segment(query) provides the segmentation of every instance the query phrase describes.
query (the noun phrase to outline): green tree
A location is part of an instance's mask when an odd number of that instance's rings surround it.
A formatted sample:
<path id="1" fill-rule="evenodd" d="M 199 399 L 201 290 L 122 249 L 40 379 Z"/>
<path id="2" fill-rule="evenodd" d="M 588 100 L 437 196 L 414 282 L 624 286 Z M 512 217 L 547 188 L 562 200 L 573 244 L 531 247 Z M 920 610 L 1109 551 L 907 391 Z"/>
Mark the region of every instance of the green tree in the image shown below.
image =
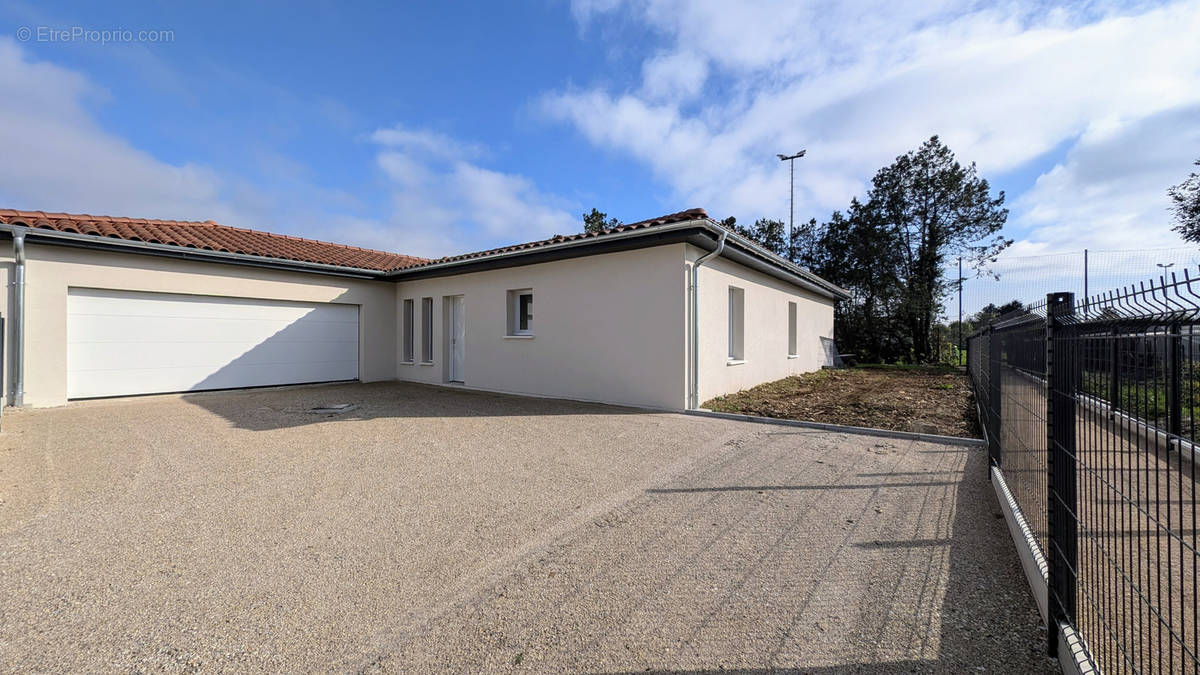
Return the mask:
<path id="1" fill-rule="evenodd" d="M 1168 190 L 1168 194 L 1171 198 L 1173 203 L 1172 211 L 1178 224 L 1172 229 L 1181 234 L 1186 241 L 1200 242 L 1200 173 L 1192 172 L 1184 181 Z M 1194 164 L 1200 167 L 1200 158 Z"/>
<path id="2" fill-rule="evenodd" d="M 611 218 L 605 213 L 593 208 L 590 213 L 583 214 L 584 228 L 584 232 L 589 233 L 596 233 L 617 227 L 624 224 L 615 217 Z"/>
<path id="3" fill-rule="evenodd" d="M 974 316 L 972 320 L 977 327 L 981 327 L 1001 317 L 1013 312 L 1027 310 L 1026 306 L 1020 301 L 1015 299 L 1007 303 L 998 306 L 993 303 L 989 303 L 979 310 Z"/>
<path id="4" fill-rule="evenodd" d="M 781 221 L 762 218 L 757 220 L 751 230 L 751 238 L 768 250 L 784 258 L 788 258 L 788 235 L 786 225 Z"/>
<path id="5" fill-rule="evenodd" d="M 851 297 L 835 306 L 835 338 L 841 352 L 857 354 L 861 361 L 894 361 L 903 359 L 911 352 L 910 343 L 897 320 L 904 298 L 900 261 L 895 252 L 899 244 L 894 232 L 855 198 L 846 213 L 834 212 L 829 221 L 819 226 L 811 221 L 801 229 L 809 243 L 799 245 L 797 263 L 847 290 Z"/>
<path id="6" fill-rule="evenodd" d="M 813 271 L 824 265 L 823 254 L 820 238 L 822 229 L 815 218 L 794 227 L 791 233 L 786 257 L 792 262 Z"/>
<path id="7" fill-rule="evenodd" d="M 901 156 L 874 176 L 864 209 L 880 226 L 893 234 L 891 255 L 900 258 L 904 295 L 898 316 L 911 343 L 913 362 L 926 362 L 932 357 L 931 330 L 947 291 L 944 269 L 948 256 L 961 255 L 971 268 L 980 273 L 1013 241 L 998 234 L 1007 219 L 1003 191 L 993 198 L 988 180 L 979 177 L 974 163 L 963 167 L 937 136 L 933 136 L 918 149 Z"/>
<path id="8" fill-rule="evenodd" d="M 738 224 L 736 218 L 731 216 L 719 221 L 722 226 L 736 233 L 757 243 L 769 251 L 785 258 L 789 258 L 789 247 L 786 226 L 782 221 L 760 218 L 751 227 L 745 227 Z"/>

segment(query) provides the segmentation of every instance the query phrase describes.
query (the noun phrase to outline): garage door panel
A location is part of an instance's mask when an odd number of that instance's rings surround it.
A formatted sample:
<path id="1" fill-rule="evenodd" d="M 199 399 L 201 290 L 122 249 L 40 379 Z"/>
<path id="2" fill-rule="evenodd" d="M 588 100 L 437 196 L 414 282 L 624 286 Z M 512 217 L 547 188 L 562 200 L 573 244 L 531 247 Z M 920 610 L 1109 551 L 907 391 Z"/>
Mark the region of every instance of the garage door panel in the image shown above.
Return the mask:
<path id="1" fill-rule="evenodd" d="M 113 349 L 113 343 L 97 342 L 68 345 L 68 363 L 73 365 L 72 372 L 95 370 L 111 371 L 116 370 L 191 367 L 214 369 L 234 365 L 296 365 L 296 359 L 291 355 L 297 350 L 305 350 L 315 345 L 310 342 L 268 342 L 247 351 L 241 343 L 207 343 L 190 341 L 186 342 L 136 342 L 137 349 Z M 336 352 L 351 356 L 356 354 L 357 341 L 323 341 L 316 345 L 323 353 L 314 353 L 310 361 L 319 358 L 345 363 L 356 362 L 355 359 L 324 352 Z"/>
<path id="2" fill-rule="evenodd" d="M 318 364 L 311 363 L 288 369 L 289 382 L 271 382 L 279 373 L 277 368 L 268 366 L 240 365 L 213 373 L 211 369 L 204 367 L 193 367 L 142 369 L 131 369 L 117 374 L 125 384 L 119 394 L 112 393 L 113 375 L 106 371 L 83 371 L 74 374 L 71 398 L 86 398 L 107 396 L 238 388 L 246 386 L 247 381 L 278 384 L 334 381 L 341 380 L 345 369 L 354 365 L 347 362 Z"/>
<path id="3" fill-rule="evenodd" d="M 82 337 L 74 343 L 88 342 L 95 343 L 196 344 L 196 336 L 204 336 L 204 343 L 259 344 L 271 339 L 287 341 L 322 341 L 357 342 L 357 323 L 315 321 L 307 317 L 300 317 L 304 329 L 301 334 L 291 335 L 287 330 L 298 322 L 273 320 L 256 322 L 245 320 L 223 320 L 219 319 L 129 316 L 111 317 L 92 315 L 72 315 L 73 333 Z"/>
<path id="4" fill-rule="evenodd" d="M 329 303 L 295 303 L 278 301 L 70 288 L 68 299 L 68 397 L 75 398 L 358 379 L 358 306 Z"/>

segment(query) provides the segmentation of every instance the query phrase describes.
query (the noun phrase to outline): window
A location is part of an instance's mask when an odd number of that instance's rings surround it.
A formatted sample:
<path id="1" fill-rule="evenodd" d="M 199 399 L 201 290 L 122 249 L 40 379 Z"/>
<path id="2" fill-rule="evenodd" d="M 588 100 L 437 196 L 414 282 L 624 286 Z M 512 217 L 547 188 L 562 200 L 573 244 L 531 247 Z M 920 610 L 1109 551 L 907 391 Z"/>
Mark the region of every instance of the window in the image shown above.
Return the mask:
<path id="1" fill-rule="evenodd" d="M 797 356 L 797 304 L 794 302 L 788 302 L 788 356 Z"/>
<path id="2" fill-rule="evenodd" d="M 739 362 L 744 359 L 744 289 L 730 286 L 729 291 L 729 345 L 728 356 L 729 360 Z"/>
<path id="3" fill-rule="evenodd" d="M 507 336 L 533 336 L 532 326 L 533 314 L 532 310 L 533 300 L 533 289 L 519 289 L 517 290 L 509 290 L 507 301 L 508 305 Z"/>
<path id="4" fill-rule="evenodd" d="M 427 363 L 433 363 L 433 297 L 426 297 L 422 299 L 422 310 L 421 314 L 422 324 L 422 362 Z"/>
<path id="5" fill-rule="evenodd" d="M 414 300 L 406 298 L 403 302 L 402 323 L 403 348 L 402 361 L 408 363 L 413 363 L 415 354 L 414 351 Z"/>

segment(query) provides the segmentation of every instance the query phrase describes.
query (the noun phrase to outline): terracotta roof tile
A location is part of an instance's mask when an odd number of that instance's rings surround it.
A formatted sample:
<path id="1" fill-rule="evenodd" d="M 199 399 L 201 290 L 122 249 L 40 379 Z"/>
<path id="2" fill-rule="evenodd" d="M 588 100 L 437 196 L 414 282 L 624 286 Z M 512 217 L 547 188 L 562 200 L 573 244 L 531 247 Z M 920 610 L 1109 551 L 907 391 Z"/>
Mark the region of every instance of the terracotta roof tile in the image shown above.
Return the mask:
<path id="1" fill-rule="evenodd" d="M 0 209 L 0 223 L 25 225 L 32 228 L 213 251 L 235 253 L 275 259 L 313 263 L 377 271 L 385 271 L 426 263 L 427 259 L 320 241 L 220 225 L 214 222 L 158 220 Z"/>
<path id="2" fill-rule="evenodd" d="M 533 249 L 548 245 L 596 238 L 617 233 L 646 229 L 667 224 L 708 218 L 705 210 L 696 208 L 597 232 L 555 236 L 548 239 L 435 259 L 428 259 L 222 225 L 209 221 L 176 221 L 0 209 L 0 223 L 25 225 L 30 228 L 175 246 L 200 250 L 242 254 L 274 259 L 314 263 L 377 271 L 392 271 L 467 260 L 503 253 Z"/>
<path id="3" fill-rule="evenodd" d="M 412 269 L 444 263 L 455 262 L 485 257 L 498 254 L 519 251 L 560 243 L 596 238 L 616 233 L 645 229 L 673 223 L 707 219 L 707 214 L 703 209 L 694 208 L 683 211 L 651 219 L 623 225 L 598 232 L 567 235 L 557 235 L 547 239 L 458 255 L 429 260 L 404 266 L 403 269 Z"/>

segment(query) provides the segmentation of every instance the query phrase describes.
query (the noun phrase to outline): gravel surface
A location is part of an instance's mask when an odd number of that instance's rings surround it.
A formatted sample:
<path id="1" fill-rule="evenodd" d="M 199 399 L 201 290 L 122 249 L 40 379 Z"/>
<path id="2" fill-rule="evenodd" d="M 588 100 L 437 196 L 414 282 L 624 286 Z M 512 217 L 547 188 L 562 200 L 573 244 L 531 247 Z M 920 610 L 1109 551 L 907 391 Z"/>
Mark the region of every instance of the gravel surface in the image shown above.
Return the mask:
<path id="1" fill-rule="evenodd" d="M 794 670 L 804 672 L 1052 672 L 1035 609 L 984 473 L 982 451 L 573 403 L 389 383 L 99 401 L 5 415 L 0 462 L 0 670 L 13 671 L 593 671 Z M 343 414 L 313 415 L 306 409 L 343 403 L 356 406 Z"/>

